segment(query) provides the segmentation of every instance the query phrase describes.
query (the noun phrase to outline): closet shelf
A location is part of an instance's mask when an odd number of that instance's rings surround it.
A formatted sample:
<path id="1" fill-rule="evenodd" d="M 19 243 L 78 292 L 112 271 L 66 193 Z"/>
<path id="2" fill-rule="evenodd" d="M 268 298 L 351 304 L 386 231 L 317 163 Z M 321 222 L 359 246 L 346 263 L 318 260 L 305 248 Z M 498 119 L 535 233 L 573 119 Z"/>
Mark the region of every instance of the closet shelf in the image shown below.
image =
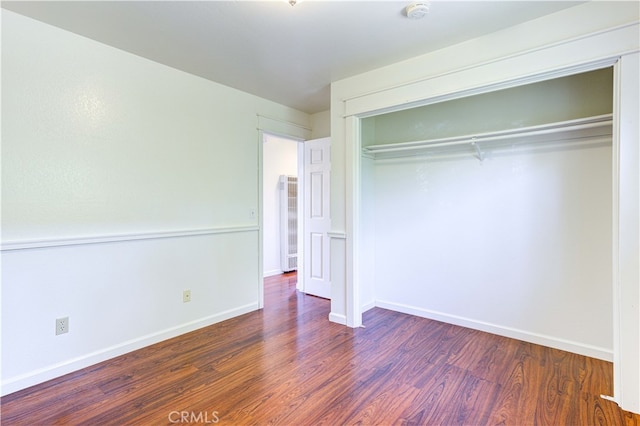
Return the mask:
<path id="1" fill-rule="evenodd" d="M 524 142 L 535 142 L 555 140 L 582 140 L 602 136 L 608 136 L 612 134 L 612 127 L 613 119 L 612 114 L 596 116 L 513 129 L 451 137 L 390 144 L 368 146 L 363 148 L 363 155 L 375 158 L 381 157 L 385 158 L 418 154 L 434 148 L 441 148 L 467 146 L 474 149 L 479 159 L 482 160 L 484 155 L 480 147 L 495 142 L 507 143 Z"/>

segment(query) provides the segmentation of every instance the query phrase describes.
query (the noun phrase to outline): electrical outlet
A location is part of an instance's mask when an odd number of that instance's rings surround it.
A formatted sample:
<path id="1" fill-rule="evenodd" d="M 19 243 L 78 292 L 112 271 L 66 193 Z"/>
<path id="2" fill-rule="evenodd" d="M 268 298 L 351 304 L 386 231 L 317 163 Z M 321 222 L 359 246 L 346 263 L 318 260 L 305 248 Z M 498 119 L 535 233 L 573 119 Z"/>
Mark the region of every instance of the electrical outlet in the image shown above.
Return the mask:
<path id="1" fill-rule="evenodd" d="M 186 303 L 191 301 L 191 291 L 189 290 L 184 290 L 183 293 L 183 303 Z"/>
<path id="2" fill-rule="evenodd" d="M 60 318 L 56 319 L 56 335 L 64 334 L 69 332 L 69 318 L 67 317 L 63 317 L 65 318 Z"/>

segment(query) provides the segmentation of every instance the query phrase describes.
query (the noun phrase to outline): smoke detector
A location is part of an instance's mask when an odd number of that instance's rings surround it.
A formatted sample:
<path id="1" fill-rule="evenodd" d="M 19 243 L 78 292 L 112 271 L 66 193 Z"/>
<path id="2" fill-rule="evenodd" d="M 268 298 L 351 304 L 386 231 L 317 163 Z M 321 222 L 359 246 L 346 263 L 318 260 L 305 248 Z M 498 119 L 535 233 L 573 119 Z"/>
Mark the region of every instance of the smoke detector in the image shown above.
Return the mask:
<path id="1" fill-rule="evenodd" d="M 417 1 L 419 2 L 414 2 L 408 5 L 405 9 L 406 16 L 411 19 L 420 19 L 424 17 L 429 11 L 429 2 L 425 1 Z"/>

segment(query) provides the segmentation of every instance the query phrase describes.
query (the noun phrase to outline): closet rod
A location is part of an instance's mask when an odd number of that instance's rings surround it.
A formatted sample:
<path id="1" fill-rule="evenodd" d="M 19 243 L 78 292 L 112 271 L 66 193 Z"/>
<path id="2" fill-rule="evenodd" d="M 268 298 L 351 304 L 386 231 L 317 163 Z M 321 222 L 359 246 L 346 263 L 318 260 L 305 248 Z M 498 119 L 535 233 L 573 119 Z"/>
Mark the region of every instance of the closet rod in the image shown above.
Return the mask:
<path id="1" fill-rule="evenodd" d="M 395 152 L 415 150 L 486 142 L 525 137 L 551 134 L 556 133 L 575 131 L 610 126 L 613 122 L 611 113 L 602 116 L 590 117 L 586 119 L 581 119 L 530 127 L 521 129 L 513 129 L 475 135 L 469 135 L 454 137 L 394 144 L 390 144 L 365 147 L 365 152 L 376 153 Z"/>

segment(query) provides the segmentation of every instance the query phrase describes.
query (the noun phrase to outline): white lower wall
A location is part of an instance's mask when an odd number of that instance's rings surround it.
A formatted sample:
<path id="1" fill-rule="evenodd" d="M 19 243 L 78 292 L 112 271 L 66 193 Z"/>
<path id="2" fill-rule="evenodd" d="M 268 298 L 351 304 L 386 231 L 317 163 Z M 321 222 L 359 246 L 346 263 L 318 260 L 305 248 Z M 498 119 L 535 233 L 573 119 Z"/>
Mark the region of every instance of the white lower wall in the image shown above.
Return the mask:
<path id="1" fill-rule="evenodd" d="M 611 263 L 612 225 L 612 173 L 610 144 L 596 144 L 570 148 L 551 145 L 543 149 L 523 152 L 509 148 L 486 152 L 488 156 L 482 163 L 472 155 L 423 159 L 377 160 L 375 168 L 375 293 L 376 305 L 519 338 L 605 359 L 612 360 L 612 267 Z"/>
<path id="2" fill-rule="evenodd" d="M 258 234 L 257 229 L 219 234 L 17 250 L 2 252 L 2 371 L 3 377 L 2 390 L 5 394 L 179 334 L 257 309 L 258 288 L 256 259 L 246 253 L 257 253 Z M 55 336 L 55 318 L 69 317 L 69 333 Z M 182 293 L 186 289 L 191 290 L 191 302 L 183 304 Z"/>

